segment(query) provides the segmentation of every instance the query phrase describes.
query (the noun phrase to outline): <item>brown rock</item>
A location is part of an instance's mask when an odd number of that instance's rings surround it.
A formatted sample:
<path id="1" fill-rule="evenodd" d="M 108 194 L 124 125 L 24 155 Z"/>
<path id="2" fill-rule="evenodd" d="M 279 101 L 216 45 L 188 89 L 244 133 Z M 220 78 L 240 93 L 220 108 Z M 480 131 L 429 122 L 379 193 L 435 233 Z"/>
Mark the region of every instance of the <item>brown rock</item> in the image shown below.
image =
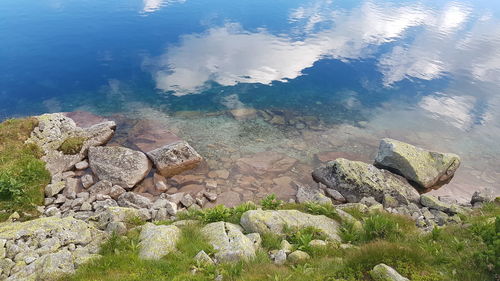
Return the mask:
<path id="1" fill-rule="evenodd" d="M 274 152 L 266 151 L 264 152 L 260 152 L 248 157 L 241 158 L 236 161 L 236 165 L 238 168 L 241 174 L 253 174 L 262 175 L 268 173 L 274 173 L 279 174 L 287 171 L 297 163 L 297 159 L 292 158 L 280 153 Z"/>
<path id="2" fill-rule="evenodd" d="M 129 132 L 128 141 L 136 146 L 142 151 L 146 153 L 163 146 L 170 145 L 177 142 L 181 141 L 181 139 L 170 131 L 165 128 L 166 127 L 158 122 L 147 120 L 140 120 Z"/>
<path id="3" fill-rule="evenodd" d="M 86 111 L 75 111 L 73 112 L 68 112 L 64 113 L 65 116 L 70 118 L 75 122 L 77 126 L 84 128 L 86 128 L 96 124 L 104 122 L 109 121 L 109 120 L 105 118 Z"/>
<path id="4" fill-rule="evenodd" d="M 364 157 L 361 155 L 353 153 L 337 151 L 331 151 L 327 152 L 321 152 L 314 155 L 315 159 L 320 162 L 323 163 L 336 160 L 338 158 L 343 158 L 356 161 L 362 161 L 367 162 L 371 161 L 367 158 L 369 157 Z"/>
<path id="5" fill-rule="evenodd" d="M 180 192 L 188 193 L 192 195 L 193 197 L 198 193 L 204 191 L 205 187 L 204 185 L 190 184 L 191 185 L 182 186 L 184 187 L 180 188 Z"/>
<path id="6" fill-rule="evenodd" d="M 227 207 L 234 207 L 240 204 L 242 201 L 239 193 L 232 191 L 228 191 L 220 194 L 217 199 L 217 204 L 221 204 Z"/>
<path id="7" fill-rule="evenodd" d="M 230 111 L 231 115 L 237 120 L 244 120 L 254 118 L 256 117 L 257 112 L 255 109 L 251 108 L 240 108 L 238 109 L 234 109 Z"/>

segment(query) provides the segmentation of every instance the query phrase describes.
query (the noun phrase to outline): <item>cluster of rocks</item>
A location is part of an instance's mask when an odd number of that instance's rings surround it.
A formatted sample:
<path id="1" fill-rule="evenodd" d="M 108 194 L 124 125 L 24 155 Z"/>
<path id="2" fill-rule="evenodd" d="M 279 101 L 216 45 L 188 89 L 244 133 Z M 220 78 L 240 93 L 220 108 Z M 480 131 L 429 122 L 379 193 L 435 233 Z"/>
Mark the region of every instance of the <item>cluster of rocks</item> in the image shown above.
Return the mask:
<path id="1" fill-rule="evenodd" d="M 119 146 L 105 146 L 113 136 L 116 125 L 113 121 L 105 121 L 83 128 L 77 126 L 78 116 L 74 114 L 71 119 L 67 114 L 57 113 L 38 116 L 39 124 L 34 130 L 28 142 L 36 143 L 46 152 L 43 158 L 52 176 L 51 183 L 45 187 L 45 207 L 40 208 L 45 216 L 74 217 L 78 219 L 87 220 L 109 207 L 127 207 L 140 209 L 145 216 L 152 220 L 164 220 L 176 214 L 177 210 L 185 208 L 201 208 L 206 202 L 216 200 L 217 195 L 206 191 L 200 192 L 193 197 L 191 194 L 182 192 L 171 194 L 164 194 L 168 187 L 166 178 L 193 168 L 201 162 L 202 158 L 188 143 L 177 138 L 166 138 L 163 143 L 153 146 L 149 143 L 136 145 L 146 151 L 135 150 Z M 67 155 L 58 150 L 62 143 L 70 137 L 82 137 L 84 141 L 80 151 L 73 155 Z M 137 187 L 149 174 L 153 174 L 154 184 L 158 196 L 154 197 L 149 193 L 137 192 Z"/>
<path id="2" fill-rule="evenodd" d="M 24 222 L 8 223 L 0 224 L 0 280 L 52 280 L 63 274 L 73 273 L 77 267 L 93 258 L 99 257 L 98 253 L 100 245 L 108 236 L 89 223 L 69 217 L 65 218 L 47 217 Z"/>
<path id="3" fill-rule="evenodd" d="M 293 127 L 299 130 L 302 130 L 307 128 L 315 130 L 316 129 L 320 129 L 322 125 L 320 121 L 317 117 L 313 116 L 305 116 L 299 115 L 295 112 L 291 111 L 274 109 L 275 110 L 257 110 L 253 108 L 244 107 L 240 108 L 233 109 L 229 111 L 230 115 L 237 120 L 245 120 L 254 118 L 259 117 L 265 121 L 272 125 L 278 126 L 282 126 Z"/>
<path id="4" fill-rule="evenodd" d="M 460 163 L 460 159 L 456 154 L 434 152 L 425 150 L 406 143 L 390 139 L 382 139 L 374 165 L 340 158 L 330 162 L 314 170 L 312 174 L 314 180 L 320 184 L 318 189 L 299 188 L 297 198 L 299 202 L 310 201 L 321 203 L 330 202 L 338 204 L 354 204 L 362 209 L 377 209 L 412 217 L 418 226 L 429 229 L 436 225 L 443 225 L 449 222 L 456 223 L 460 222 L 459 214 L 467 214 L 469 205 L 462 205 L 446 197 L 437 197 L 419 192 L 426 192 L 440 187 L 451 180 Z M 482 198 L 478 192 L 475 197 L 479 201 L 491 200 L 492 196 L 488 199 Z M 471 204 L 475 203 L 473 198 Z"/>

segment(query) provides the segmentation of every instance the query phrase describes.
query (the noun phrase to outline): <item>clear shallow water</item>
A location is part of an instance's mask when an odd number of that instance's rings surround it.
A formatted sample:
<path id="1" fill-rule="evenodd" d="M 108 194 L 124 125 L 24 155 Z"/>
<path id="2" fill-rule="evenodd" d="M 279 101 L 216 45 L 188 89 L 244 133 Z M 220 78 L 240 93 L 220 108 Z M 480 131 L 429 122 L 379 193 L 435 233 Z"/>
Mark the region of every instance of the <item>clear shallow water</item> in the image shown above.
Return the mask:
<path id="1" fill-rule="evenodd" d="M 380 138 L 393 137 L 432 149 L 454 152 L 462 155 L 464 162 L 453 182 L 435 193 L 465 198 L 478 188 L 489 186 L 500 192 L 500 113 L 500 2 L 488 1 L 259 1 L 138 0 L 117 1 L 3 0 L 0 4 L 0 118 L 63 111 L 83 110 L 109 116 L 121 122 L 120 131 L 115 142 L 127 144 L 127 131 L 133 128 L 138 119 L 155 120 L 187 139 L 208 159 L 208 166 L 194 173 L 202 175 L 214 170 L 230 170 L 230 178 L 218 180 L 220 192 L 236 191 L 246 200 L 267 192 L 287 190 L 289 178 L 310 184 L 309 171 L 321 161 L 335 154 L 371 162 Z M 248 175 L 238 168 L 238 159 L 263 151 L 275 151 L 299 160 L 291 170 L 281 174 Z M 238 121 L 227 111 L 239 108 L 258 109 L 257 117 Z M 262 183 L 249 193 L 245 184 L 254 181 L 245 177 L 252 176 Z"/>

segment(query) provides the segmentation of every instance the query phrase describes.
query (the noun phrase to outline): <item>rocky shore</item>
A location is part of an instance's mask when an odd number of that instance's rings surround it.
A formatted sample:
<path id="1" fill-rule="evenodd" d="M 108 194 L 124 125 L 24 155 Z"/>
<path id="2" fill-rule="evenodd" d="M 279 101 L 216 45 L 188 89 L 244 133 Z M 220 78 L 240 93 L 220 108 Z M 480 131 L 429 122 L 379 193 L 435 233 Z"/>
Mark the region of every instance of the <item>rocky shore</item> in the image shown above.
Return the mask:
<path id="1" fill-rule="evenodd" d="M 356 209 L 362 213 L 384 212 L 408 216 L 423 231 L 450 224 L 461 224 L 461 216 L 470 213 L 473 208 L 494 200 L 495 195 L 489 189 L 475 193 L 468 204 L 460 204 L 451 198 L 428 195 L 427 191 L 445 187 L 460 165 L 460 157 L 454 154 L 434 152 L 392 139 L 382 139 L 373 164 L 337 157 L 304 174 L 305 182 L 298 182 L 285 175 L 298 163 L 296 159 L 274 152 L 263 152 L 237 159 L 236 168 L 241 174 L 266 175 L 261 180 L 251 176 L 239 178 L 241 193 L 220 189 L 229 175 L 228 169 L 211 170 L 206 177 L 183 173 L 195 169 L 205 169 L 206 164 L 202 156 L 186 141 L 164 128 L 141 126 L 130 133 L 136 135 L 134 142 L 127 147 L 111 142 L 116 128 L 116 122 L 85 113 L 56 113 L 37 116 L 38 124 L 27 141 L 40 147 L 44 153 L 43 160 L 52 177 L 50 184 L 46 186 L 44 206 L 37 207 L 43 217 L 25 222 L 17 222 L 19 214 L 13 213 L 6 222 L 0 224 L 0 277 L 6 280 L 44 280 L 72 272 L 87 261 L 99 257 L 99 245 L 113 234 L 123 235 L 136 226 L 134 222 L 140 222 L 139 257 L 145 259 L 158 259 L 175 250 L 182 226 L 192 222 L 178 219 L 180 214 L 221 205 L 233 207 L 244 201 L 255 200 L 252 182 L 258 180 L 267 181 L 273 186 L 259 198 L 274 193 L 291 203 L 333 205 L 340 220 L 293 210 L 249 210 L 243 213 L 238 224 L 221 221 L 205 224 L 203 232 L 216 251 L 212 256 L 200 250 L 195 259 L 205 263 L 220 263 L 252 259 L 260 247 L 261 236 L 268 232 L 283 234 L 284 229 L 290 227 L 300 229 L 311 227 L 318 229 L 325 240 L 316 239 L 310 243 L 318 246 L 341 242 L 339 235 L 341 221 L 348 221 L 361 226 L 361 221 L 346 213 L 344 209 Z M 291 251 L 287 240 L 283 240 L 281 249 L 268 253 L 275 264 L 308 260 L 308 254 L 300 250 Z M 387 265 L 379 264 L 370 273 L 374 280 L 408 280 Z M 244 119 L 257 113 L 240 109 L 231 113 L 237 118 Z M 162 221 L 175 221 L 169 225 L 154 224 Z M 244 197 L 249 192 L 253 195 Z"/>

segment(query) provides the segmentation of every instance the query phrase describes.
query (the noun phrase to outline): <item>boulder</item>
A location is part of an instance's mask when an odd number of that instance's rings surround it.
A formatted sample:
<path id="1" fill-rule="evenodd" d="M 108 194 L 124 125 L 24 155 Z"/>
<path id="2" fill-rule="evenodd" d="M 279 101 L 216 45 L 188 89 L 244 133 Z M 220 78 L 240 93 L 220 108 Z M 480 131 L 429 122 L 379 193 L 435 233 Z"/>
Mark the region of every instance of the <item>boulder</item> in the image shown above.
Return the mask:
<path id="1" fill-rule="evenodd" d="M 430 189 L 436 189 L 449 182 L 453 178 L 455 171 L 460 167 L 460 159 L 458 155 L 450 153 L 443 153 L 430 151 L 414 146 L 410 144 L 388 138 L 381 140 L 378 153 L 375 159 L 375 166 L 387 169 L 403 176 L 410 181 L 423 190 Z"/>
<path id="2" fill-rule="evenodd" d="M 219 262 L 233 262 L 241 260 L 248 260 L 255 257 L 255 250 L 254 243 L 246 236 L 242 233 L 241 228 L 237 225 L 225 222 L 216 222 L 214 223 L 210 223 L 203 227 L 202 231 L 206 236 L 209 242 L 214 248 L 216 252 L 215 257 Z"/>
<path id="3" fill-rule="evenodd" d="M 375 266 L 369 273 L 371 277 L 374 281 L 410 281 L 409 279 L 402 276 L 394 269 L 393 268 L 382 263 Z"/>
<path id="4" fill-rule="evenodd" d="M 410 184 L 387 171 L 379 169 L 372 165 L 363 162 L 355 161 L 340 158 L 316 169 L 312 174 L 314 180 L 340 192 L 345 197 L 348 202 L 357 202 L 364 197 L 374 197 L 376 201 L 382 203 L 385 194 L 388 194 L 395 198 L 399 203 L 407 205 L 411 202 L 418 202 L 420 197 L 419 194 Z"/>
<path id="5" fill-rule="evenodd" d="M 205 251 L 202 250 L 196 254 L 194 258 L 198 263 L 205 265 L 209 265 L 214 264 L 214 262 L 210 257 Z"/>
<path id="6" fill-rule="evenodd" d="M 101 180 L 107 180 L 114 184 L 119 185 L 125 188 L 131 189 L 147 175 L 151 168 L 151 163 L 145 154 L 141 152 L 122 147 L 93 147 L 89 149 L 89 165 L 95 175 Z"/>
<path id="7" fill-rule="evenodd" d="M 279 234 L 283 234 L 284 228 L 286 226 L 299 229 L 310 226 L 314 227 L 321 231 L 325 236 L 332 240 L 340 241 L 338 233 L 340 227 L 339 223 L 334 220 L 322 215 L 314 215 L 308 214 L 295 210 L 251 210 L 246 212 L 242 215 L 240 223 L 247 232 L 256 232 L 261 234 L 269 232 Z"/>
<path id="8" fill-rule="evenodd" d="M 117 207 L 109 207 L 97 216 L 97 227 L 103 230 L 107 228 L 108 224 L 112 223 L 123 222 L 127 222 L 133 219 L 140 219 L 145 222 L 148 218 L 145 214 L 138 209 L 133 208 Z"/>
<path id="9" fill-rule="evenodd" d="M 153 260 L 157 260 L 161 258 L 171 252 L 174 251 L 181 234 L 181 230 L 177 227 L 173 225 L 155 225 L 151 223 L 146 223 L 142 228 L 139 239 L 139 257 L 143 259 Z"/>
<path id="10" fill-rule="evenodd" d="M 197 167 L 202 162 L 202 158 L 186 141 L 178 141 L 178 142 L 161 147 L 148 152 L 146 153 L 154 163 L 159 173 L 166 177 L 171 177 L 184 171 Z"/>
<path id="11" fill-rule="evenodd" d="M 298 250 L 295 251 L 289 254 L 287 259 L 292 263 L 298 263 L 303 262 L 309 259 L 310 259 L 310 255 L 305 252 Z"/>

